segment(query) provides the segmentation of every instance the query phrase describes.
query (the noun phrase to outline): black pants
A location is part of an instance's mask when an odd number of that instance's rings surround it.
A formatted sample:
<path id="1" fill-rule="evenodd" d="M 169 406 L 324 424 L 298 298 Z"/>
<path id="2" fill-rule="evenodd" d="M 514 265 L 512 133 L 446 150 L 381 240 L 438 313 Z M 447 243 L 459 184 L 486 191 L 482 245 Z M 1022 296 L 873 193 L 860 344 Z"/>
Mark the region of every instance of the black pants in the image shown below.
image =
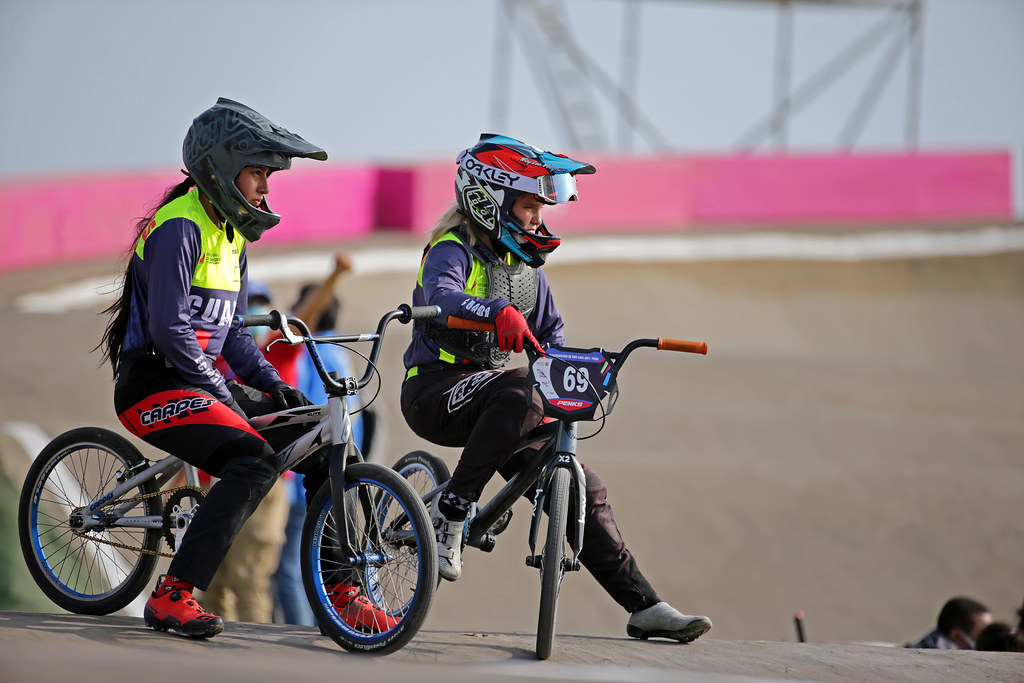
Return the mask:
<path id="1" fill-rule="evenodd" d="M 202 389 L 188 383 L 173 369 L 167 368 L 162 357 L 141 357 L 121 369 L 114 393 L 115 409 L 123 425 L 134 434 L 153 446 L 172 454 L 219 479 L 209 492 L 191 522 L 179 548 L 169 566 L 168 573 L 205 590 L 242 526 L 280 476 L 272 464 L 275 450 L 236 413 Z M 265 394 L 232 382 L 232 394 L 250 417 L 275 411 L 273 403 Z"/>
<path id="2" fill-rule="evenodd" d="M 513 454 L 518 441 L 543 420 L 543 405 L 537 392 L 527 383 L 527 368 L 464 373 L 452 369 L 418 375 L 403 383 L 401 398 L 402 411 L 411 429 L 419 436 L 438 445 L 464 448 L 447 490 L 472 501 L 478 501 L 486 484 L 497 471 L 508 480 L 523 466 L 526 454 Z M 655 604 L 660 598 L 638 568 L 634 557 L 625 545 L 608 501 L 606 485 L 596 473 L 584 466 L 586 478 L 586 520 L 581 562 L 613 599 L 630 612 Z"/>

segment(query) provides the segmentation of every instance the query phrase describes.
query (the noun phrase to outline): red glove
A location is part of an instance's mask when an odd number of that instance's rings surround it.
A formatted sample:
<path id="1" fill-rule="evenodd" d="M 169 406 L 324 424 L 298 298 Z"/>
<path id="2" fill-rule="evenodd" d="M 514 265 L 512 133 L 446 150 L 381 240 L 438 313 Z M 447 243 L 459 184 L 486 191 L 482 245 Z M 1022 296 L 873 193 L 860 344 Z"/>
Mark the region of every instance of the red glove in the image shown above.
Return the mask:
<path id="1" fill-rule="evenodd" d="M 495 319 L 495 325 L 499 350 L 506 351 L 522 352 L 524 344 L 524 339 L 529 341 L 538 352 L 542 351 L 539 343 L 530 330 L 524 316 L 515 307 L 510 305 L 500 310 Z"/>

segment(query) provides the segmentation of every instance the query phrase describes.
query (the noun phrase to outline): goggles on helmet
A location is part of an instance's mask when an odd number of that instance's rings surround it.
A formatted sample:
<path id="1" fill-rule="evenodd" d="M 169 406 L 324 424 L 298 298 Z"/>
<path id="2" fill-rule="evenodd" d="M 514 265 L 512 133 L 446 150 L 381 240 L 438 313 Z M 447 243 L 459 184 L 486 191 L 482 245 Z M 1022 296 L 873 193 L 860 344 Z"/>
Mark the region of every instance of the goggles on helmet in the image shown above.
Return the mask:
<path id="1" fill-rule="evenodd" d="M 500 251 L 510 253 L 533 268 L 543 264 L 547 255 L 560 244 L 560 238 L 552 234 L 543 223 L 534 231 L 525 229 L 512 213 L 516 197 L 527 193 L 548 205 L 579 200 L 575 174 L 595 173 L 594 165 L 540 149 L 506 136 L 484 133 L 475 146 L 461 152 L 457 157 L 456 198 L 460 211 L 480 229 L 490 234 Z"/>

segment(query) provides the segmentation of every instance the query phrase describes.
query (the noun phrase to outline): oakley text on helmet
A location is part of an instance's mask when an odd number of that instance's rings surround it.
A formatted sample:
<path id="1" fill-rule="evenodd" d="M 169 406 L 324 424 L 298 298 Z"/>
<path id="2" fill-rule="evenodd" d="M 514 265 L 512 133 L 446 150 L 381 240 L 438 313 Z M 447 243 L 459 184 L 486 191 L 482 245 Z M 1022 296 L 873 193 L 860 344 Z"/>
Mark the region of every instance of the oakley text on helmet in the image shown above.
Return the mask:
<path id="1" fill-rule="evenodd" d="M 533 267 L 542 265 L 547 255 L 560 244 L 560 238 L 552 234 L 543 223 L 535 233 L 525 229 L 511 212 L 517 196 L 528 192 L 547 205 L 578 200 L 575 175 L 595 173 L 594 166 L 565 156 L 541 150 L 513 138 L 492 134 L 482 134 L 476 145 L 460 153 L 457 159 L 456 196 L 459 209 L 478 227 L 491 235 L 499 248 Z"/>

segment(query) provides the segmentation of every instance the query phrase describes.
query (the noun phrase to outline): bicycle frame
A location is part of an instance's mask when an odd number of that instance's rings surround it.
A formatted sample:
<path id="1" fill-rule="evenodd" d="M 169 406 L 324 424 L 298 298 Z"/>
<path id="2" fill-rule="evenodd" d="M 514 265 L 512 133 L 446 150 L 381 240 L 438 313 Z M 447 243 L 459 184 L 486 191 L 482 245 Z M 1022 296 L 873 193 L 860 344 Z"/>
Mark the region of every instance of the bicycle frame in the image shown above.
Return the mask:
<path id="1" fill-rule="evenodd" d="M 497 493 L 482 508 L 474 506 L 467 521 L 466 544 L 489 551 L 495 542 L 490 529 L 532 485 L 536 485 L 534 497 L 529 540 L 531 554 L 527 559 L 528 566 L 539 566 L 539 558 L 536 554 L 536 543 L 549 480 L 552 468 L 568 468 L 577 492 L 577 518 L 571 544 L 574 556 L 568 570 L 579 569 L 578 557 L 582 548 L 585 519 L 585 475 L 577 456 L 577 423 L 569 417 L 571 411 L 555 408 L 546 400 L 548 413 L 556 419 L 535 429 L 516 449 L 518 453 L 541 441 L 547 441 Z M 661 338 L 632 340 L 618 352 L 608 352 L 601 349 L 562 349 L 569 352 L 587 354 L 598 351 L 617 374 L 633 350 L 644 347 L 701 354 L 707 354 L 707 343 Z M 449 328 L 492 332 L 495 326 L 491 323 L 449 316 L 446 323 Z M 590 382 L 588 373 L 583 373 L 580 389 L 591 392 L 597 403 L 608 393 L 608 389 L 600 390 Z M 527 346 L 526 350 L 532 362 L 549 354 L 535 352 Z M 425 504 L 445 486 L 445 482 L 424 496 Z M 610 413 L 618 392 L 613 390 L 604 414 Z M 605 377 L 614 390 L 614 374 Z M 570 401 L 574 408 L 582 401 Z M 582 411 L 588 417 L 592 412 Z"/>
<path id="2" fill-rule="evenodd" d="M 328 404 L 289 409 L 250 418 L 250 425 L 261 435 L 311 422 L 317 423 L 276 453 L 276 468 L 281 474 L 299 464 L 326 445 L 331 449 L 330 458 L 331 480 L 341 482 L 335 496 L 343 513 L 344 464 L 349 460 L 362 461 L 362 456 L 355 444 L 350 411 L 344 396 L 356 394 L 370 379 L 372 366 L 361 381 L 348 377 L 328 384 Z M 199 487 L 198 469 L 172 455 L 168 455 L 136 473 L 86 506 L 76 517 L 76 528 L 82 531 L 101 526 L 115 526 L 146 529 L 161 529 L 164 522 L 161 516 L 146 516 L 130 517 L 125 515 L 140 502 L 132 501 L 106 511 L 88 514 L 101 508 L 107 500 L 115 500 L 147 481 L 155 479 L 160 489 L 183 469 L 187 486 Z M 281 314 L 280 322 L 285 340 L 291 343 L 303 343 L 310 337 L 302 321 L 289 320 Z M 386 322 L 382 322 L 377 334 L 331 337 L 330 341 L 377 341 Z M 323 378 L 330 376 L 311 340 L 308 344 Z M 287 329 L 289 322 L 303 328 L 305 339 L 298 339 Z M 341 538 L 342 548 L 350 550 L 347 538 Z M 240 319 L 235 321 L 238 326 L 255 323 Z"/>
<path id="3" fill-rule="evenodd" d="M 474 547 L 483 548 L 490 544 L 489 531 L 503 514 L 534 485 L 535 492 L 529 540 L 531 556 L 536 554 L 536 542 L 545 496 L 547 475 L 552 467 L 564 467 L 570 470 L 577 492 L 577 522 L 571 545 L 576 560 L 582 548 L 585 517 L 585 477 L 581 465 L 576 457 L 577 430 L 575 422 L 558 421 L 539 426 L 521 445 L 517 452 L 522 452 L 538 442 L 547 441 L 546 445 L 535 452 L 524 465 L 486 504 L 479 508 L 469 517 L 466 544 Z"/>
<path id="4" fill-rule="evenodd" d="M 163 488 L 166 482 L 184 469 L 187 486 L 199 487 L 198 469 L 174 456 L 167 456 L 140 471 L 90 503 L 78 513 L 70 516 L 79 531 L 86 531 L 92 528 L 102 526 L 118 526 L 127 528 L 158 529 L 163 527 L 163 516 L 144 516 L 132 517 L 124 516 L 139 504 L 138 500 L 125 503 L 108 511 L 92 512 L 101 508 L 106 501 L 116 499 L 151 479 L 155 479 L 159 488 Z"/>
<path id="5" fill-rule="evenodd" d="M 276 310 L 264 315 L 236 316 L 233 327 L 266 326 L 281 332 L 282 338 L 272 343 L 305 344 L 328 395 L 325 415 L 322 406 L 295 408 L 255 418 L 250 423 L 260 432 L 293 425 L 297 422 L 319 418 L 319 424 L 278 452 L 277 465 L 282 473 L 298 464 L 327 444 L 329 448 L 329 477 L 336 519 L 347 519 L 344 468 L 348 461 L 362 462 L 362 456 L 354 440 L 350 411 L 345 398 L 356 394 L 372 380 L 386 327 L 393 319 L 407 322 L 418 317 L 435 317 L 439 312 L 438 307 L 424 307 L 414 308 L 405 305 L 387 313 L 380 319 L 375 333 L 313 338 L 307 325 L 301 320 L 288 317 Z M 343 378 L 327 370 L 316 346 L 318 342 L 323 343 L 336 343 L 373 342 L 368 359 L 367 366 L 361 378 Z M 346 524 L 338 524 L 338 541 L 341 551 L 354 560 L 358 554 L 349 539 L 349 530 Z M 294 325 L 300 332 L 301 337 L 294 334 L 288 325 Z"/>

